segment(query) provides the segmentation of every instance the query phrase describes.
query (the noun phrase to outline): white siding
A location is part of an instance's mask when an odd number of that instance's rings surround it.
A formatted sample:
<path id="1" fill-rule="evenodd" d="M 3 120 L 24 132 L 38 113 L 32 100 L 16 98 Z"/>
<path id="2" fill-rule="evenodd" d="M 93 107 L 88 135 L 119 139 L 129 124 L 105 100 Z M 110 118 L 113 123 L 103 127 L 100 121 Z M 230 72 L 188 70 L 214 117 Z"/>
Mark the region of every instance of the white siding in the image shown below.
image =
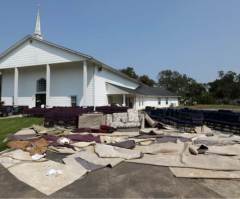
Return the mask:
<path id="1" fill-rule="evenodd" d="M 42 78 L 46 78 L 46 66 L 36 66 L 34 67 L 19 68 L 19 84 L 18 101 L 18 105 L 33 107 L 35 106 L 35 102 L 36 86 L 36 81 Z"/>
<path id="2" fill-rule="evenodd" d="M 3 68 L 9 68 L 19 66 L 19 67 L 26 66 L 40 65 L 50 63 L 56 63 L 67 62 L 83 60 L 84 58 L 79 56 L 57 48 L 38 41 L 33 39 L 31 44 L 29 40 L 27 40 L 27 41 L 14 50 L 6 56 L 1 59 L 0 62 L 0 69 Z"/>
<path id="3" fill-rule="evenodd" d="M 117 94 L 130 94 L 124 90 L 122 90 L 122 89 L 110 84 L 106 84 L 107 94 L 112 94 L 110 95 Z"/>
<path id="4" fill-rule="evenodd" d="M 73 96 L 77 96 L 77 100 L 78 104 L 76 105 L 81 105 L 82 98 L 83 94 L 83 84 L 82 71 L 83 73 L 82 67 L 82 63 L 73 63 L 69 64 L 64 64 L 51 66 L 51 74 L 50 95 L 50 106 L 70 106 L 71 102 L 70 97 Z"/>
<path id="5" fill-rule="evenodd" d="M 1 101 L 3 101 L 5 105 L 13 105 L 14 88 L 14 70 L 12 69 L 10 70 L 3 70 L 2 73 L 2 94 Z"/>
<path id="6" fill-rule="evenodd" d="M 109 71 L 105 69 L 103 69 L 100 71 L 96 70 L 95 77 L 95 100 L 96 106 L 102 106 L 107 104 L 107 92 L 106 83 L 109 83 L 124 87 L 131 88 L 129 89 L 134 89 L 138 87 L 138 84 L 134 82 L 120 76 Z"/>
<path id="7" fill-rule="evenodd" d="M 19 103 L 16 103 L 20 106 L 26 106 L 31 107 L 29 108 L 35 107 L 35 95 L 31 96 L 33 97 L 18 97 L 17 102 Z"/>
<path id="8" fill-rule="evenodd" d="M 71 96 L 77 96 L 78 105 L 90 106 L 94 106 L 93 87 L 94 89 L 93 81 L 94 69 L 92 65 L 88 65 L 87 70 L 88 75 L 87 94 L 86 104 L 82 104 L 83 88 L 83 76 L 82 63 L 80 62 L 74 63 L 68 63 L 52 65 L 50 66 L 51 70 L 51 74 L 50 76 L 51 80 L 50 85 L 50 107 L 55 106 L 71 106 Z M 19 69 L 19 87 L 18 94 L 17 105 L 27 106 L 31 107 L 35 107 L 36 84 L 37 80 L 42 78 L 46 78 L 46 67 L 44 64 L 43 66 L 25 67 Z M 4 101 L 5 105 L 13 105 L 13 99 L 14 91 L 13 93 L 14 81 L 14 69 L 7 69 L 2 71 L 2 101 Z"/>
<path id="9" fill-rule="evenodd" d="M 51 66 L 51 73 L 50 96 L 50 106 L 71 106 L 71 96 L 77 96 L 77 105 L 82 106 L 93 106 L 93 67 L 90 65 L 87 66 L 87 73 L 88 81 L 87 86 L 86 104 L 83 104 L 83 66 L 82 62 L 77 62 L 79 63 L 58 64 L 58 65 Z"/>
<path id="10" fill-rule="evenodd" d="M 168 105 L 166 102 L 166 97 L 157 97 L 151 96 L 153 97 L 147 96 L 137 96 L 136 99 L 135 105 L 137 109 L 143 109 L 148 106 L 159 108 L 163 108 L 170 107 L 172 104 L 174 107 L 179 105 L 178 98 L 176 97 L 168 97 Z M 159 98 L 161 99 L 161 103 L 159 104 L 158 105 Z"/>
<path id="11" fill-rule="evenodd" d="M 49 101 L 50 107 L 59 106 L 61 107 L 62 105 L 62 107 L 69 106 L 67 107 L 71 106 L 71 100 L 70 96 L 63 96 L 53 97 L 53 96 L 49 98 Z"/>
<path id="12" fill-rule="evenodd" d="M 94 66 L 88 63 L 87 68 L 87 89 L 86 98 L 86 102 L 85 106 L 94 106 Z"/>

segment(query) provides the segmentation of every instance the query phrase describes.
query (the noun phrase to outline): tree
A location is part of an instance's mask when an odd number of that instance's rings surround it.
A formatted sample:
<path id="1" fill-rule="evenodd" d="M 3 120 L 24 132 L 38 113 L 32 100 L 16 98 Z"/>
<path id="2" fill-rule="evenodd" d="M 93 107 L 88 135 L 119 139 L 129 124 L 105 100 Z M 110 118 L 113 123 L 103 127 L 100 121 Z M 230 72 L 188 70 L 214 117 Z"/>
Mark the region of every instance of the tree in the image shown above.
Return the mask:
<path id="1" fill-rule="evenodd" d="M 154 80 L 150 78 L 148 77 L 150 76 L 144 75 L 143 75 L 138 78 L 140 82 L 141 82 L 151 87 L 152 87 L 156 84 Z"/>
<path id="2" fill-rule="evenodd" d="M 180 95 L 182 95 L 186 93 L 185 89 L 186 91 L 187 86 L 191 80 L 184 74 L 183 75 L 176 71 L 166 70 L 159 72 L 158 77 L 158 84 L 162 87 L 166 88 L 166 89 Z"/>
<path id="3" fill-rule="evenodd" d="M 189 77 L 185 74 L 180 74 L 179 72 L 175 71 L 167 70 L 165 70 L 160 72 L 158 76 L 158 80 L 159 86 L 166 88 L 168 90 L 173 92 L 182 97 L 182 101 L 192 103 L 196 102 L 199 103 L 201 98 L 206 91 L 205 85 L 199 83 L 195 80 L 194 79 Z"/>
<path id="4" fill-rule="evenodd" d="M 218 73 L 218 78 L 212 82 L 206 83 L 200 83 L 185 74 L 180 74 L 179 72 L 170 70 L 164 70 L 159 72 L 158 77 L 158 86 L 163 87 L 172 92 L 180 96 L 182 101 L 186 103 L 186 102 L 191 104 L 196 103 L 208 104 L 219 103 L 236 103 L 240 98 L 240 75 L 232 71 L 225 72 L 220 70 Z M 156 86 L 156 82 L 147 75 L 138 76 L 133 67 L 127 67 L 127 68 L 119 70 L 124 73 L 130 77 L 135 79 L 149 86 Z"/>
<path id="5" fill-rule="evenodd" d="M 133 67 L 128 67 L 124 69 L 120 69 L 121 72 L 134 79 L 138 80 L 143 83 L 149 86 L 153 86 L 155 85 L 155 81 L 148 76 L 146 75 L 138 76 Z"/>
<path id="6" fill-rule="evenodd" d="M 209 83 L 209 91 L 216 100 L 220 103 L 232 103 L 230 102 L 234 100 L 240 98 L 240 74 L 238 74 L 232 71 L 225 72 L 221 71 L 219 71 L 219 78 L 214 81 Z"/>
<path id="7" fill-rule="evenodd" d="M 134 79 L 138 79 L 138 76 L 135 71 L 133 67 L 128 67 L 124 69 L 120 69 L 121 72 Z"/>

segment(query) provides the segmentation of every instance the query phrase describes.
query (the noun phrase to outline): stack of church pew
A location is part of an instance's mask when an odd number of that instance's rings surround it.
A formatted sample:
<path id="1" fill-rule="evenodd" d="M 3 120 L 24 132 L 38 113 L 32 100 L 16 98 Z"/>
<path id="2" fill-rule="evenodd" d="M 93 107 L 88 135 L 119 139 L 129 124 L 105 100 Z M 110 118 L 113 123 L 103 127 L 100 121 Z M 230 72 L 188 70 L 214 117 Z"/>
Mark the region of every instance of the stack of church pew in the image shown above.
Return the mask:
<path id="1" fill-rule="evenodd" d="M 99 112 L 103 113 L 104 114 L 110 114 L 123 112 L 127 112 L 128 107 L 111 106 L 98 106 L 100 107 L 96 107 L 96 111 Z"/>
<path id="2" fill-rule="evenodd" d="M 205 110 L 207 111 L 203 111 L 205 123 L 214 128 L 227 130 L 240 133 L 240 113 L 227 110 L 212 111 L 208 110 L 209 111 Z"/>
<path id="3" fill-rule="evenodd" d="M 78 116 L 83 114 L 85 113 L 89 113 L 94 112 L 94 108 L 93 106 L 89 106 L 87 107 L 63 107 L 43 108 L 36 108 L 26 109 L 24 110 L 24 114 L 31 116 L 39 117 L 43 117 L 46 126 L 53 126 L 54 124 L 63 125 L 70 125 L 77 126 Z M 123 112 L 127 112 L 128 107 L 108 106 L 98 106 L 100 107 L 96 107 L 95 112 L 100 112 L 104 114 L 109 114 Z"/>
<path id="4" fill-rule="evenodd" d="M 147 113 L 154 119 L 158 121 L 165 122 L 163 123 L 171 124 L 182 127 L 190 127 L 199 126 L 203 125 L 204 118 L 202 113 L 201 112 L 189 109 L 173 109 L 169 108 L 165 109 L 159 109 L 147 107 L 146 110 Z"/>
<path id="5" fill-rule="evenodd" d="M 36 107 L 34 108 L 27 108 L 23 110 L 23 114 L 35 117 L 44 117 L 46 113 L 47 113 L 49 109 L 44 108 L 40 108 Z"/>
<path id="6" fill-rule="evenodd" d="M 85 113 L 89 113 L 94 112 L 94 107 L 90 106 L 88 107 L 55 107 L 51 109 L 49 109 L 47 113 L 44 116 L 45 125 L 48 126 L 52 126 L 55 124 L 69 126 L 67 125 L 73 126 L 77 126 L 78 119 L 79 115 L 81 115 Z M 96 112 L 100 112 L 104 114 L 109 114 L 121 112 L 125 112 L 127 111 L 127 107 L 107 106 L 102 106 L 100 107 L 96 107 Z"/>
<path id="7" fill-rule="evenodd" d="M 158 121 L 179 126 L 191 126 L 189 127 L 200 126 L 206 124 L 211 127 L 220 130 L 228 131 L 236 133 L 240 133 L 240 114 L 239 112 L 235 112 L 228 110 L 196 110 L 184 108 L 185 109 L 170 109 L 172 108 L 160 109 L 151 107 L 147 107 L 145 111 L 149 114 L 149 116 Z"/>

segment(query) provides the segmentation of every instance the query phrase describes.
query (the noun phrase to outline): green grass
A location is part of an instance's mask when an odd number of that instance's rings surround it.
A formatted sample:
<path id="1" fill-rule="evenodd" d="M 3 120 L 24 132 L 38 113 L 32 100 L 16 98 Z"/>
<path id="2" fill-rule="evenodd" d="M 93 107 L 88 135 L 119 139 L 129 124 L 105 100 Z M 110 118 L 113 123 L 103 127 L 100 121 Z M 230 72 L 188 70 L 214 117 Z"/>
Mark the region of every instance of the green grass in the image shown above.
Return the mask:
<path id="1" fill-rule="evenodd" d="M 6 147 L 6 145 L 2 142 L 6 137 L 6 136 L 10 134 L 15 133 L 23 128 L 26 128 L 31 126 L 34 124 L 41 124 L 43 123 L 43 119 L 42 118 L 24 117 L 22 118 L 14 118 L 4 119 L 0 119 L 0 151 L 4 150 Z"/>
<path id="2" fill-rule="evenodd" d="M 206 105 L 198 104 L 199 105 L 187 106 L 180 106 L 180 108 L 186 107 L 188 108 L 203 109 L 219 109 L 234 110 L 238 110 L 238 111 L 240 110 L 240 106 L 236 105 L 223 105 L 225 104 L 221 105 L 217 105 L 213 104 Z"/>

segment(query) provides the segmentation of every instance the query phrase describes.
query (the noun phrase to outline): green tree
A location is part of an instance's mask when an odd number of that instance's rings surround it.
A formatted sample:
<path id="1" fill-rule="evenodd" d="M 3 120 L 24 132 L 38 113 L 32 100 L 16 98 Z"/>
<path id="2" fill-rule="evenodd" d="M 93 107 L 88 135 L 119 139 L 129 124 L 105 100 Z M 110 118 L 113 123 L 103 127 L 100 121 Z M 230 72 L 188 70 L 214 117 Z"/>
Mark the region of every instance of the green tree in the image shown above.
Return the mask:
<path id="1" fill-rule="evenodd" d="M 121 72 L 134 79 L 138 79 L 138 76 L 135 71 L 133 67 L 126 67 L 128 68 L 120 69 Z"/>
<path id="2" fill-rule="evenodd" d="M 152 87 L 157 83 L 152 79 L 148 77 L 150 76 L 144 75 L 143 75 L 138 78 L 140 82 L 141 82 L 151 87 Z"/>
<path id="3" fill-rule="evenodd" d="M 146 75 L 138 76 L 133 67 L 126 67 L 128 68 L 120 69 L 120 71 L 128 76 L 141 82 L 149 86 L 153 86 L 155 85 L 155 81 L 148 76 Z"/>
<path id="4" fill-rule="evenodd" d="M 209 91 L 214 98 L 220 103 L 231 103 L 233 100 L 238 99 L 240 98 L 240 74 L 238 74 L 232 71 L 225 72 L 221 71 L 219 71 L 219 78 L 214 81 L 209 83 Z"/>
<path id="5" fill-rule="evenodd" d="M 181 96 L 183 102 L 187 102 L 191 104 L 195 102 L 199 103 L 201 98 L 206 92 L 206 90 L 205 85 L 199 83 L 195 80 L 194 79 L 189 77 L 185 74 L 180 74 L 179 72 L 175 71 L 167 70 L 165 70 L 160 72 L 158 76 L 158 80 L 159 86 L 166 88 L 166 89 L 175 93 Z"/>
<path id="6" fill-rule="evenodd" d="M 189 79 L 184 73 L 183 75 L 176 71 L 169 70 L 166 70 L 159 72 L 158 77 L 158 84 L 162 87 L 166 88 L 168 90 L 180 95 L 182 95 L 186 93 L 187 86 L 188 86 L 191 79 Z"/>

